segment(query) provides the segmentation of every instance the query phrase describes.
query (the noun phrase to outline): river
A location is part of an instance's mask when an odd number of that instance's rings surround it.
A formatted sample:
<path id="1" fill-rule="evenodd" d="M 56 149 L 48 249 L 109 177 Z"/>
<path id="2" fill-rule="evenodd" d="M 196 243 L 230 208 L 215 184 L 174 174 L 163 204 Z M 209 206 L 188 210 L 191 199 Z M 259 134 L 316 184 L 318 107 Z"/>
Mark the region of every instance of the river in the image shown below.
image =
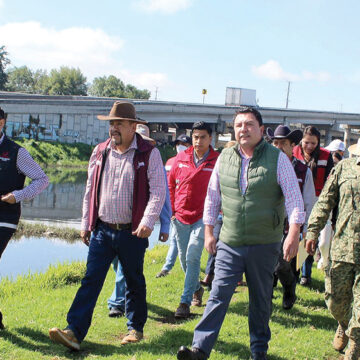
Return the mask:
<path id="1" fill-rule="evenodd" d="M 21 239 L 11 240 L 4 252 L 0 261 L 0 279 L 6 277 L 14 280 L 17 276 L 30 273 L 43 272 L 51 265 L 78 260 L 86 260 L 88 249 L 81 241 L 70 243 L 62 239 L 54 239 L 42 237 L 22 237 Z M 56 181 L 59 177 L 50 177 L 51 182 L 45 191 L 33 200 L 22 203 L 22 219 L 27 222 L 45 223 L 49 225 L 62 227 L 67 226 L 80 229 L 80 225 L 82 202 L 85 189 L 86 176 L 86 172 L 73 172 L 69 171 L 67 176 L 63 177 L 60 182 Z M 158 238 L 160 225 L 156 224 L 154 230 L 149 239 L 149 250 L 158 243 Z"/>

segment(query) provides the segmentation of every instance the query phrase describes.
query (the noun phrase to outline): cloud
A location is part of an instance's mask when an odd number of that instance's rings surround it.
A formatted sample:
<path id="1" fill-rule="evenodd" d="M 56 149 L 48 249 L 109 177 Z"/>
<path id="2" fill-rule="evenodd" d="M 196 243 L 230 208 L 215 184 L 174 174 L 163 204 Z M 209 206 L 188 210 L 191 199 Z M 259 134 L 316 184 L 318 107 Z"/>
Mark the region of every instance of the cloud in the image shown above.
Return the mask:
<path id="1" fill-rule="evenodd" d="M 185 10 L 191 6 L 194 0 L 138 0 L 135 2 L 135 6 L 140 9 L 147 12 L 158 12 L 166 14 L 172 14 L 177 12 L 181 10 Z"/>
<path id="2" fill-rule="evenodd" d="M 300 81 L 314 81 L 325 82 L 330 80 L 331 76 L 328 72 L 322 71 L 315 73 L 305 70 L 298 74 L 294 73 L 286 72 L 276 60 L 270 60 L 265 63 L 261 65 L 257 66 L 252 66 L 251 69 L 252 73 L 257 77 L 271 80 Z"/>
<path id="3" fill-rule="evenodd" d="M 59 30 L 42 26 L 39 22 L 25 22 L 21 23 L 11 23 L 0 26 L 0 44 L 4 44 L 9 54 L 8 56 L 11 61 L 11 66 L 21 66 L 25 65 L 33 69 L 44 69 L 48 70 L 62 66 L 78 67 L 90 81 L 95 77 L 112 74 L 121 78 L 124 82 L 139 86 L 151 86 L 163 86 L 166 82 L 166 75 L 159 73 L 134 73 L 118 60 L 121 52 L 126 44 L 124 40 L 116 36 L 111 36 L 102 30 L 84 27 L 72 27 Z"/>

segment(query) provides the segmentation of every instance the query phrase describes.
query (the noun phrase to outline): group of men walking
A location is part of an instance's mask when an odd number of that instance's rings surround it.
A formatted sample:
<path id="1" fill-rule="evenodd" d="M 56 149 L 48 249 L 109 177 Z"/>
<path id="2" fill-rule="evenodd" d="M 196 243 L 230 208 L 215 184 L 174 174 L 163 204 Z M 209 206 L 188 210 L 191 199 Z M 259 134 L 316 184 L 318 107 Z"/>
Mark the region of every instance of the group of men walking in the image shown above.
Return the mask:
<path id="1" fill-rule="evenodd" d="M 210 294 L 202 318 L 195 329 L 191 348 L 181 346 L 176 356 L 180 360 L 201 360 L 208 359 L 217 338 L 236 286 L 245 274 L 249 293 L 249 325 L 251 358 L 257 360 L 267 359 L 268 343 L 271 336 L 269 325 L 275 274 L 283 286 L 283 309 L 291 309 L 296 300 L 295 288 L 299 275 L 296 264 L 300 236 L 304 239 L 309 255 L 314 254 L 318 237 L 333 209 L 337 207 L 337 216 L 334 222 L 335 233 L 331 250 L 331 262 L 326 271 L 326 303 L 339 324 L 334 341 L 335 349 L 342 351 L 351 340 L 344 359 L 358 359 L 360 355 L 360 326 L 358 314 L 360 249 L 359 244 L 360 157 L 341 161 L 331 172 L 327 182 L 318 179 L 326 173 L 321 168 L 331 168 L 330 152 L 321 148 L 315 129 L 309 129 L 306 140 L 300 130 L 293 131 L 282 125 L 265 133 L 273 145 L 264 140 L 264 123 L 258 110 L 248 107 L 240 109 L 234 117 L 235 144 L 223 150 L 220 155 L 212 147 L 212 130 L 208 123 L 196 122 L 192 128 L 192 140 L 184 135 L 177 139 L 178 153 L 164 168 L 159 151 L 141 129 L 146 129 L 145 122 L 137 117 L 134 106 L 130 102 L 116 101 L 108 115 L 98 115 L 99 121 L 109 121 L 109 139 L 95 147 L 89 162 L 88 177 L 84 199 L 81 236 L 84 243 L 89 246 L 86 273 L 68 313 L 66 329 L 52 328 L 49 332 L 51 339 L 77 351 L 90 326 L 93 312 L 110 264 L 115 260 L 118 281 L 119 268 L 125 295 L 120 309 L 127 319 L 128 334 L 122 339 L 121 345 L 141 341 L 147 317 L 146 286 L 143 271 L 144 257 L 150 235 L 161 213 L 171 221 L 169 254 L 165 265 L 157 277 L 167 276 L 178 254 L 184 275 L 184 285 L 175 317 L 184 319 L 190 317 L 190 306 L 201 306 L 204 290 L 199 281 L 201 255 L 204 248 L 215 257 L 215 271 Z M 20 197 L 24 175 L 34 178 L 32 185 L 41 179 L 34 196 L 47 185 L 47 178 L 39 176 L 41 169 L 35 177 L 19 166 L 19 157 L 24 151 L 1 134 L 0 141 L 0 153 L 11 149 L 11 160 L 8 164 L 2 158 L 0 167 L 1 185 L 0 217 L 7 213 L 7 203 L 11 204 L 11 219 L 0 218 L 1 239 L 14 231 L 20 214 L 16 203 L 31 196 Z M 18 174 L 16 186 L 6 182 L 8 169 Z M 221 214 L 222 224 L 219 236 L 213 232 Z M 360 143 L 349 152 L 360 156 Z M 169 192 L 170 211 L 166 211 L 165 203 Z M 162 234 L 160 240 L 167 240 L 168 229 Z M 110 310 L 121 306 L 109 301 Z M 5 123 L 0 114 L 0 132 Z M 316 143 L 310 152 L 312 139 Z M 3 137 L 7 147 L 2 146 Z"/>

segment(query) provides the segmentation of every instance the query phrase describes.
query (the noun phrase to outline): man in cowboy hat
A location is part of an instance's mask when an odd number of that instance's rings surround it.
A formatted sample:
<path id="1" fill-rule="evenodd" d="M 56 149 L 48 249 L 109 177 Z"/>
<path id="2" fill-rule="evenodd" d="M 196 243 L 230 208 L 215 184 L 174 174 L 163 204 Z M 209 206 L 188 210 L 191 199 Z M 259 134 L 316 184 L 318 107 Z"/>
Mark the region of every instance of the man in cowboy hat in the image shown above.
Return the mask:
<path id="1" fill-rule="evenodd" d="M 329 177 L 311 213 L 308 224 L 308 229 L 306 237 L 306 247 L 309 254 L 314 254 L 319 234 L 325 225 L 333 209 L 338 205 L 338 213 L 330 253 L 330 264 L 325 270 L 325 300 L 328 308 L 332 315 L 338 322 L 338 327 L 334 337 L 333 346 L 337 351 L 342 351 L 351 339 L 343 360 L 358 360 L 360 356 L 360 319 L 359 315 L 360 303 L 360 183 L 360 138 L 358 143 L 348 148 L 349 153 L 356 157 L 345 159 L 332 169 Z"/>
<path id="2" fill-rule="evenodd" d="M 81 237 L 83 241 L 89 248 L 86 273 L 67 316 L 68 326 L 63 330 L 53 328 L 49 330 L 50 338 L 56 342 L 74 350 L 79 350 L 81 342 L 85 337 L 90 326 L 93 311 L 111 262 L 117 255 L 123 269 L 127 286 L 125 307 L 129 332 L 122 340 L 121 344 L 141 341 L 143 337 L 143 328 L 147 319 L 146 286 L 143 271 L 144 254 L 148 244 L 148 239 L 165 201 L 166 187 L 162 160 L 158 150 L 136 133 L 136 124 L 146 122 L 137 118 L 134 106 L 131 102 L 116 101 L 108 116 L 98 115 L 99 120 L 110 121 L 109 139 L 95 147 L 89 162 L 87 186 L 84 197 Z"/>
<path id="3" fill-rule="evenodd" d="M 284 125 L 279 125 L 274 132 L 271 128 L 267 128 L 267 136 L 272 140 L 272 144 L 286 154 L 293 166 L 298 180 L 304 203 L 304 209 L 306 213 L 305 223 L 302 228 L 302 233 L 305 238 L 307 222 L 313 206 L 316 200 L 315 189 L 311 170 L 302 162 L 293 156 L 293 149 L 300 141 L 303 135 L 301 130 L 295 130 L 291 131 L 289 127 Z M 296 258 L 294 258 L 289 262 L 283 259 L 282 251 L 275 269 L 275 274 L 279 279 L 283 287 L 283 297 L 282 306 L 286 311 L 292 308 L 296 300 L 296 286 L 298 274 L 296 267 Z M 284 232 L 283 241 L 285 240 L 289 227 L 288 220 L 287 217 L 284 226 Z"/>

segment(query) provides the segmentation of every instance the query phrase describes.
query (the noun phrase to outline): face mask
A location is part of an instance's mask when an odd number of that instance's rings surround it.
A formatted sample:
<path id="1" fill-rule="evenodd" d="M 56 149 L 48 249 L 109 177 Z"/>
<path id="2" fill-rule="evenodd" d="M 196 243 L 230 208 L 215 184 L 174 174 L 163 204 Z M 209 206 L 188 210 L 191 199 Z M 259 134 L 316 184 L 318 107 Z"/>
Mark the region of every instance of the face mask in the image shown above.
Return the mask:
<path id="1" fill-rule="evenodd" d="M 176 149 L 177 153 L 178 153 L 187 149 L 187 147 L 183 145 L 179 144 L 180 145 L 176 145 Z"/>

